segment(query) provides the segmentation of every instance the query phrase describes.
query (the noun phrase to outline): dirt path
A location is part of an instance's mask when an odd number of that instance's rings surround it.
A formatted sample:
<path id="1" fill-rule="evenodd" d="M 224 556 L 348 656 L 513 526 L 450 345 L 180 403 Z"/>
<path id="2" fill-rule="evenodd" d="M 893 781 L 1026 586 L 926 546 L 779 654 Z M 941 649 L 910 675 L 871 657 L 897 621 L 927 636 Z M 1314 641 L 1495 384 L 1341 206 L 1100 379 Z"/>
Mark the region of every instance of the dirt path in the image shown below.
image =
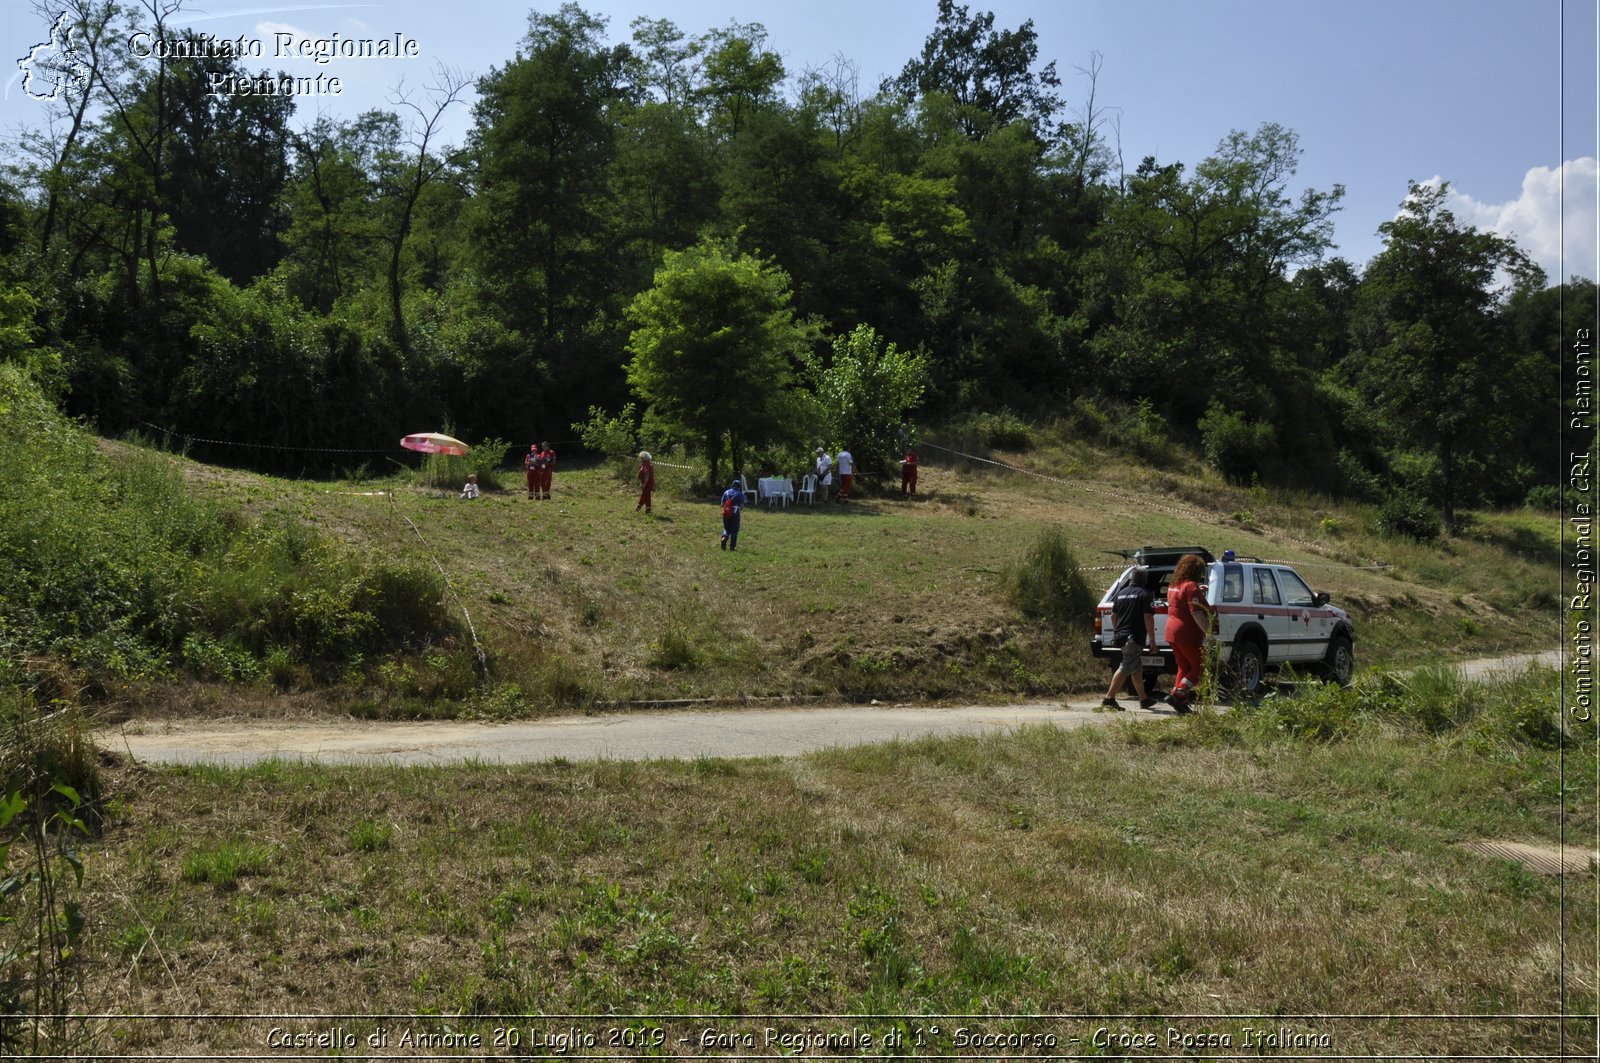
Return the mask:
<path id="1" fill-rule="evenodd" d="M 971 734 L 1042 724 L 1068 728 L 1117 720 L 1154 720 L 1173 716 L 1169 709 L 1098 712 L 1098 695 L 1000 706 L 927 707 L 896 705 L 710 710 L 653 710 L 503 723 L 439 722 L 393 723 L 347 720 L 231 724 L 187 721 L 130 724 L 96 733 L 101 745 L 147 762 L 240 765 L 273 758 L 303 759 L 329 763 L 446 764 L 463 762 L 520 763 L 564 758 L 570 760 L 781 756 L 909 738 Z M 1558 651 L 1462 662 L 1462 673 L 1475 677 L 1520 671 L 1531 663 L 1558 664 Z"/>

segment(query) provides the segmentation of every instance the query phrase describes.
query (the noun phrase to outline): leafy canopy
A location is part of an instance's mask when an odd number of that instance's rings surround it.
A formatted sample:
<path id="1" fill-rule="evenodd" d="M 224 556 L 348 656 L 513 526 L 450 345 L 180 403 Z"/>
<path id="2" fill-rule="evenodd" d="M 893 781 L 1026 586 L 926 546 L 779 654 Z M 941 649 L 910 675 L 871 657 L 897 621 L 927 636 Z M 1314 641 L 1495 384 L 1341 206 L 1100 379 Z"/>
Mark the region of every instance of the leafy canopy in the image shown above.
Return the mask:
<path id="1" fill-rule="evenodd" d="M 745 445 L 781 441 L 803 429 L 792 417 L 797 404 L 795 371 L 817 334 L 814 324 L 798 321 L 790 307 L 789 276 L 774 265 L 736 250 L 730 242 L 708 238 L 683 251 L 667 253 L 651 288 L 640 293 L 627 308 L 626 318 L 631 328 L 627 377 L 631 389 L 646 405 L 650 420 L 701 445 L 712 484 L 719 482 L 722 457 L 727 452 L 740 469 Z"/>
<path id="2" fill-rule="evenodd" d="M 1356 351 L 1352 363 L 1357 383 L 1397 442 L 1432 454 L 1440 467 L 1438 493 L 1447 527 L 1452 526 L 1465 471 L 1479 458 L 1505 445 L 1513 428 L 1507 416 L 1509 394 L 1523 384 L 1504 359 L 1499 278 L 1508 276 L 1517 287 L 1540 286 L 1543 277 L 1511 240 L 1459 222 L 1448 208 L 1449 184 L 1412 184 L 1399 216 L 1379 227 L 1387 245 L 1368 267 L 1356 300 L 1353 329 Z"/>
<path id="3" fill-rule="evenodd" d="M 832 365 L 818 373 L 816 395 L 824 410 L 824 420 L 833 444 L 849 448 L 863 472 L 882 472 L 890 468 L 900 449 L 902 421 L 924 393 L 927 360 L 921 353 L 901 350 L 893 342 L 885 345 L 872 326 L 862 325 L 834 341 Z"/>

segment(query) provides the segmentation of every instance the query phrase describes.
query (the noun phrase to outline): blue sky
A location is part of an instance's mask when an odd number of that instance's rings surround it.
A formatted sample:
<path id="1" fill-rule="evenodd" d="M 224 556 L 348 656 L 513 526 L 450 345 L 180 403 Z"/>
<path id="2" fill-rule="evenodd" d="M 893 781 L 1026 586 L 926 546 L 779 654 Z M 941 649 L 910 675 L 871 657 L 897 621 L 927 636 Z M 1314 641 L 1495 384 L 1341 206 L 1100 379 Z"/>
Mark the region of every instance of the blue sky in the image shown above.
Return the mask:
<path id="1" fill-rule="evenodd" d="M 1032 18 L 1044 61 L 1055 60 L 1069 109 L 1081 108 L 1088 83 L 1075 69 L 1102 55 L 1097 103 L 1116 110 L 1123 158 L 1130 170 L 1146 155 L 1194 166 L 1230 131 L 1276 122 L 1297 131 L 1305 154 L 1293 188 L 1347 188 L 1336 230 L 1337 252 L 1361 266 L 1382 248 L 1378 225 L 1395 214 L 1410 180 L 1449 180 L 1458 217 L 1513 236 L 1553 276 L 1600 276 L 1597 266 L 1597 0 L 1353 0 L 1336 6 L 1264 0 L 996 0 L 967 7 L 995 12 L 997 26 L 1013 28 Z M 219 37 L 253 36 L 271 52 L 273 31 L 371 38 L 403 34 L 418 41 L 420 58 L 396 61 L 339 59 L 320 67 L 307 60 L 252 63 L 298 74 L 337 73 L 343 93 L 301 101 L 307 120 L 319 109 L 346 117 L 382 104 L 399 79 L 421 86 L 437 61 L 477 75 L 512 58 L 527 26 L 528 4 L 415 0 L 329 5 L 197 0 L 186 7 L 195 27 Z M 637 16 L 670 19 L 692 36 L 735 20 L 762 22 L 791 74 L 842 57 L 856 65 L 866 92 L 917 53 L 936 19 L 936 0 L 809 0 L 804 4 L 757 0 L 587 0 L 582 7 L 607 19 L 612 40 L 626 40 Z M 15 0 L 0 17 L 5 57 L 22 57 L 46 32 L 45 19 Z M 4 133 L 41 122 L 43 106 L 26 98 L 13 77 L 0 107 Z M 463 106 L 446 132 L 453 143 L 463 140 L 470 116 Z"/>

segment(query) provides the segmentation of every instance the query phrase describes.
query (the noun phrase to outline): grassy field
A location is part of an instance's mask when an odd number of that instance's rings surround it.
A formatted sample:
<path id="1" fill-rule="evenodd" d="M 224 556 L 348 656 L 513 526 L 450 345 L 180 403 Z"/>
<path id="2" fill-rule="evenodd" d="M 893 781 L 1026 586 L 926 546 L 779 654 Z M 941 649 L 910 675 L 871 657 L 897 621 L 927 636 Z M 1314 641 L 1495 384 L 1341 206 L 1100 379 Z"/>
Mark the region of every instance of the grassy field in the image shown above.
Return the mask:
<path id="1" fill-rule="evenodd" d="M 1079 623 L 1040 620 L 1007 590 L 1042 535 L 1064 535 L 1096 593 L 1121 563 L 1107 549 L 1190 542 L 1290 562 L 1355 616 L 1365 676 L 1348 691 L 1316 684 L 1221 716 L 887 745 L 790 759 L 341 770 L 279 763 L 239 771 L 150 769 L 107 758 L 97 781 L 82 744 L 0 745 L 0 771 L 44 782 L 33 810 L 59 806 L 47 784 L 68 771 L 104 826 L 78 846 L 86 876 L 57 899 L 81 905 L 83 934 L 59 966 L 77 1013 L 174 1017 L 75 1020 L 58 1046 L 115 1053 L 454 1051 L 549 1054 L 1061 1055 L 1240 1050 L 1507 1055 L 1593 1043 L 1594 1023 L 1548 1017 L 1595 1011 L 1596 909 L 1592 877 L 1547 878 L 1465 847 L 1479 840 L 1594 844 L 1595 735 L 1559 732 L 1554 672 L 1495 687 L 1466 687 L 1446 672 L 1392 673 L 1397 667 L 1557 644 L 1560 522 L 1539 512 L 1472 513 L 1462 535 L 1429 545 L 1376 534 L 1370 509 L 1284 491 L 1228 486 L 1170 447 L 1133 458 L 1051 431 L 1017 452 L 983 451 L 1012 471 L 924 445 L 923 495 L 906 501 L 870 482 L 851 505 L 748 512 L 737 554 L 717 550 L 718 509 L 665 467 L 654 516 L 636 515 L 628 479 L 607 467 L 562 468 L 550 503 L 502 490 L 468 504 L 402 476 L 335 483 L 267 478 L 75 434 L 41 406 L 13 401 L 29 441 L 0 478 L 0 542 L 20 563 L 0 573 L 4 719 L 149 718 L 178 715 L 512 718 L 672 699 L 1001 699 L 1099 690 L 1106 678 Z M 0 963 L 0 1013 L 17 1010 L 35 973 Z M 0 916 L 37 911 L 38 890 L 23 877 Z"/>
<path id="2" fill-rule="evenodd" d="M 688 490 L 689 473 L 663 467 L 655 515 L 635 514 L 633 486 L 607 467 L 561 470 L 551 502 L 530 502 L 517 490 L 495 491 L 470 504 L 399 478 L 338 484 L 286 481 L 183 463 L 190 488 L 258 520 L 293 524 L 408 566 L 437 566 L 449 577 L 451 614 L 464 608 L 487 651 L 489 670 L 478 678 L 459 645 L 368 660 L 336 682 L 292 666 L 272 684 L 142 687 L 110 713 L 334 711 L 362 716 L 535 715 L 630 701 L 710 698 L 987 699 L 1093 690 L 1104 681 L 1104 665 L 1090 658 L 1082 625 L 1053 626 L 1026 615 L 1006 592 L 1007 576 L 1043 532 L 1059 529 L 1075 552 L 1095 595 L 1122 563 L 1106 551 L 1149 543 L 1195 543 L 1290 562 L 1355 616 L 1361 663 L 1389 665 L 1551 646 L 1557 641 L 1558 519 L 1538 512 L 1476 513 L 1462 536 L 1427 546 L 1374 533 L 1368 509 L 1292 493 L 1232 487 L 1190 465 L 1184 473 L 1157 471 L 1077 443 L 998 457 L 1026 471 L 1009 471 L 926 448 L 921 496 L 907 501 L 869 481 L 860 502 L 785 510 L 747 509 L 738 554 L 720 552 L 716 504 Z"/>
<path id="3" fill-rule="evenodd" d="M 1266 1035 L 1309 1038 L 1316 1055 L 1513 1055 L 1593 1044 L 1593 1022 L 1536 1017 L 1596 1009 L 1594 879 L 1545 877 L 1463 847 L 1480 839 L 1579 844 L 1594 837 L 1594 734 L 1562 751 L 1550 729 L 1557 675 L 1547 671 L 1511 684 L 1469 687 L 1445 673 L 1327 688 L 1220 715 L 1071 731 L 1040 727 L 1002 736 L 908 742 L 786 759 L 345 770 L 274 762 L 246 770 L 110 768 L 110 825 L 85 851 L 93 932 L 77 1003 L 101 1014 L 362 1016 L 327 1020 L 102 1020 L 89 1024 L 102 1052 L 261 1051 L 272 1031 L 346 1030 L 356 1036 L 522 1037 L 522 1052 L 565 1031 L 600 1038 L 595 1054 L 724 1054 L 767 1036 L 855 1038 L 855 1047 L 805 1053 L 859 1055 L 860 1036 L 921 1038 L 915 1054 L 1102 1054 L 1137 1044 L 1167 1053 L 1171 1035 L 1241 1048 Z M 698 1041 L 710 1029 L 733 1043 Z"/>
<path id="4" fill-rule="evenodd" d="M 1103 684 L 1106 668 L 1087 653 L 1092 602 L 1123 562 L 1109 551 L 1148 544 L 1190 544 L 1288 562 L 1355 616 L 1359 660 L 1383 666 L 1553 646 L 1558 642 L 1559 517 L 1543 512 L 1468 513 L 1462 534 L 1429 544 L 1375 533 L 1373 509 L 1292 491 L 1228 485 L 1181 449 L 1154 437 L 1125 452 L 1091 441 L 1079 421 L 970 438 L 957 432 L 923 442 L 922 494 L 912 500 L 867 476 L 850 504 L 746 510 L 739 552 L 718 551 L 719 514 L 713 495 L 693 490 L 694 473 L 663 460 L 655 514 L 635 513 L 631 464 L 561 468 L 551 502 L 526 500 L 511 474 L 483 467 L 484 498 L 465 503 L 454 496 L 463 469 L 441 469 L 429 490 L 414 471 L 340 482 L 280 479 L 202 464 L 129 442 L 98 441 L 62 417 L 26 378 L 0 366 L 0 429 L 13 444 L 0 476 L 0 683 L 43 691 L 40 700 L 89 701 L 107 720 L 179 714 L 509 717 L 580 711 L 610 704 L 681 699 L 987 700 L 1089 691 Z M 1050 571 L 1034 559 L 1047 539 L 1061 543 L 1077 561 Z M 1043 585 L 1057 601 L 1053 611 L 1016 589 Z"/>

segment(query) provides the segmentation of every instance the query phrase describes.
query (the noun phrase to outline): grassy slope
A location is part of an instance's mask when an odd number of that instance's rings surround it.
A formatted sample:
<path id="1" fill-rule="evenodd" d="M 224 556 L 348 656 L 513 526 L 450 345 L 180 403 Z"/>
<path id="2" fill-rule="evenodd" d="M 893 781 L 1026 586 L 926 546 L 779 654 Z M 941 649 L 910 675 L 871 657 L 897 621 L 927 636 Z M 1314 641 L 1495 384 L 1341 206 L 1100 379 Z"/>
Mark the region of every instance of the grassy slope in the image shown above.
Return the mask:
<path id="1" fill-rule="evenodd" d="M 1390 664 L 1552 645 L 1556 641 L 1557 519 L 1530 513 L 1481 514 L 1462 538 L 1426 547 L 1366 531 L 1371 512 L 1321 499 L 1230 487 L 1207 475 L 1141 468 L 1082 446 L 1033 456 L 1039 468 L 1068 475 L 1056 483 L 929 453 L 919 500 L 868 497 L 849 506 L 747 511 L 739 553 L 718 552 L 716 505 L 684 494 L 685 474 L 664 469 L 654 518 L 634 513 L 632 487 L 605 469 L 562 470 L 550 503 L 497 492 L 469 505 L 401 481 L 336 485 L 293 482 L 189 465 L 191 482 L 258 512 L 277 512 L 412 558 L 432 554 L 449 573 L 491 654 L 496 685 L 468 711 L 493 714 L 549 712 L 602 701 L 666 698 L 769 696 L 988 698 L 1093 689 L 1105 670 L 1088 656 L 1084 631 L 1053 632 L 1023 617 L 1005 597 L 1002 576 L 1046 526 L 1062 527 L 1097 589 L 1119 562 L 1105 550 L 1148 543 L 1196 543 L 1290 562 L 1356 616 L 1362 663 Z M 426 659 L 374 673 L 335 692 L 340 711 L 395 716 L 455 713 L 460 707 L 429 702 Z M 393 500 L 354 493 L 393 487 Z"/>
<path id="2" fill-rule="evenodd" d="M 1375 721 L 1346 728 L 1351 703 L 1128 726 L 906 743 L 787 760 L 362 770 L 269 765 L 242 771 L 114 769 L 109 829 L 88 847 L 86 1007 L 133 1012 L 732 1013 L 1541 1013 L 1567 1009 L 1594 1010 L 1595 914 L 1586 883 L 1539 878 L 1459 845 L 1481 837 L 1550 842 L 1595 834 L 1593 742 L 1566 755 L 1507 739 L 1504 724 L 1432 732 Z M 492 653 L 497 685 L 479 710 L 549 711 L 537 693 L 590 697 L 921 691 L 973 697 L 1102 681 L 1078 631 L 1057 638 L 1022 620 L 1000 592 L 1000 574 L 1042 526 L 1062 525 L 1091 567 L 1105 546 L 1186 540 L 1291 560 L 1358 614 L 1365 657 L 1396 661 L 1551 644 L 1556 522 L 1520 514 L 1481 516 L 1469 537 L 1428 549 L 1367 536 L 1361 512 L 1068 455 L 1069 485 L 927 465 L 925 499 L 869 501 L 845 510 L 750 515 L 739 555 L 716 551 L 714 505 L 664 494 L 656 520 L 633 515 L 629 489 L 604 471 L 560 473 L 551 504 L 497 494 L 471 505 L 401 487 L 395 501 L 344 493 L 373 486 L 297 484 L 189 466 L 202 488 L 403 553 L 420 549 L 408 516 L 456 580 Z M 1336 1052 L 1508 1053 L 1560 1045 L 1556 1022 L 1284 1020 L 1297 1030 L 1332 1033 Z M 100 1046 L 129 1052 L 261 1048 L 270 1022 L 185 1022 L 106 1023 Z M 428 711 L 393 666 L 353 680 L 332 702 L 379 712 Z M 1013 1024 L 1087 1039 L 1101 1026 L 1165 1036 L 1164 1020 Z M 1555 695 L 1548 677 L 1498 717 L 1546 716 Z M 1233 1037 L 1279 1021 L 1211 1018 L 1181 1025 Z M 493 1029 L 493 1020 L 397 1021 L 391 1030 Z M 882 1021 L 779 1023 L 784 1028 L 885 1031 Z M 1327 743 L 1292 737 L 1302 729 L 1347 736 Z M 1457 707 L 1466 697 L 1452 687 L 1434 702 Z"/>

